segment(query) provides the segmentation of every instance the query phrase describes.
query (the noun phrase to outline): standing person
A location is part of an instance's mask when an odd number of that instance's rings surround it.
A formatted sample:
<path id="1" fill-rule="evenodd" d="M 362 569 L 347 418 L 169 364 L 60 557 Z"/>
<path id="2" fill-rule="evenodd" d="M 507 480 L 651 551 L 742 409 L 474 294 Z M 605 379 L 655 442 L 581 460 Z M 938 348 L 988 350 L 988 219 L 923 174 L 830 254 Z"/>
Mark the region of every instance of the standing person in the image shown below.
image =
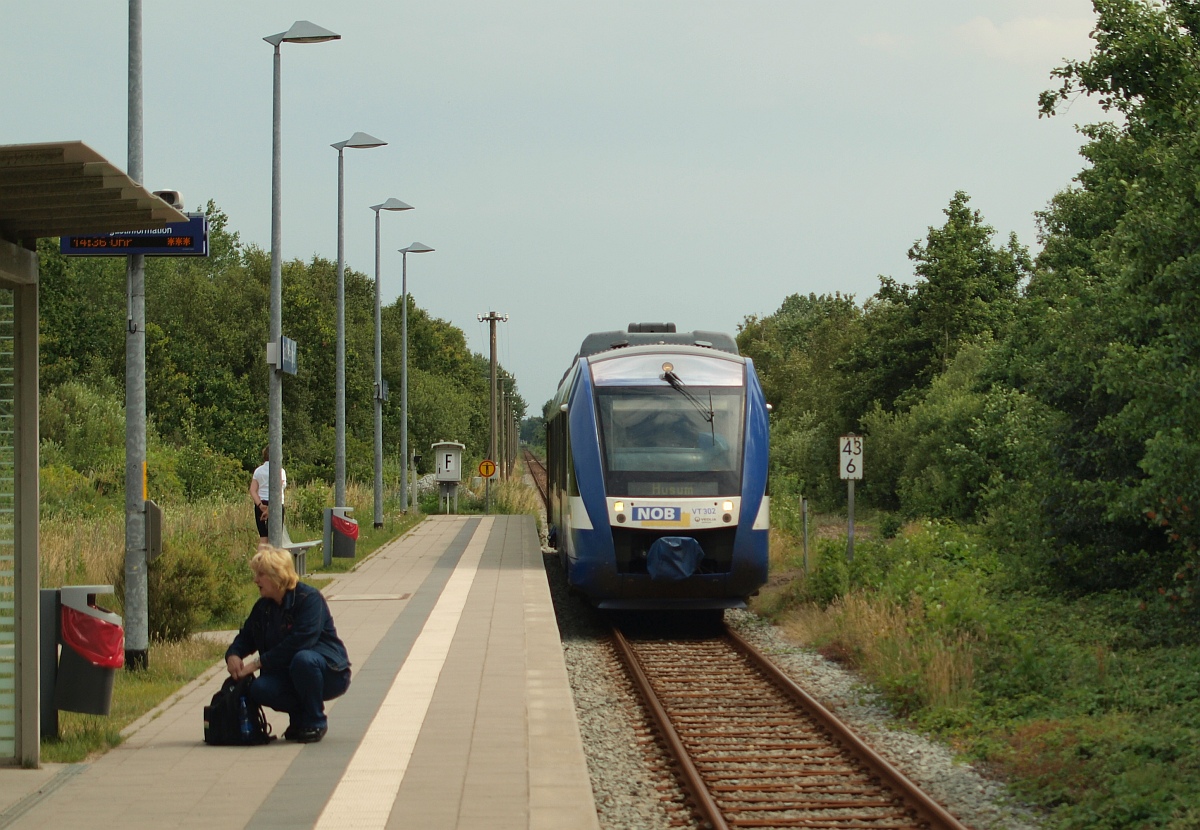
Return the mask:
<path id="1" fill-rule="evenodd" d="M 270 489 L 270 478 L 269 447 L 264 447 L 262 453 L 262 464 L 254 471 L 249 487 L 249 492 L 253 502 L 254 517 L 259 534 L 259 547 L 268 545 L 268 525 Z M 281 476 L 282 488 L 285 492 L 287 484 L 286 471 L 281 468 Z M 281 517 L 284 501 L 284 495 L 282 491 L 279 495 L 281 504 Z"/>
<path id="2" fill-rule="evenodd" d="M 319 742 L 328 731 L 323 702 L 343 695 L 350 685 L 351 673 L 347 650 L 337 634 L 327 602 L 318 589 L 300 582 L 290 553 L 279 548 L 263 547 L 255 554 L 249 563 L 261 596 L 226 653 L 227 670 L 235 680 L 262 669 L 249 690 L 253 702 L 289 714 L 289 725 L 283 735 L 284 739 L 302 743 Z M 243 658 L 258 652 L 258 660 L 248 661 Z"/>

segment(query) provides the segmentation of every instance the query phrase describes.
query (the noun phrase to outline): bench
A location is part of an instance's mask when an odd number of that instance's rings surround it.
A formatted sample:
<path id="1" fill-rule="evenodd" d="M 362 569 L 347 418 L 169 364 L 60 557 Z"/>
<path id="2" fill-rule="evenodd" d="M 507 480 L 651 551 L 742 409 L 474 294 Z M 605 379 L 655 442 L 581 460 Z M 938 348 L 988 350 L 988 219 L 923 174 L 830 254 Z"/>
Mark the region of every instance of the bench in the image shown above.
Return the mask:
<path id="1" fill-rule="evenodd" d="M 283 537 L 281 547 L 291 553 L 297 574 L 302 576 L 306 574 L 306 554 L 308 549 L 321 545 L 322 541 L 318 540 L 297 543 L 292 541 L 286 525 L 283 526 Z"/>

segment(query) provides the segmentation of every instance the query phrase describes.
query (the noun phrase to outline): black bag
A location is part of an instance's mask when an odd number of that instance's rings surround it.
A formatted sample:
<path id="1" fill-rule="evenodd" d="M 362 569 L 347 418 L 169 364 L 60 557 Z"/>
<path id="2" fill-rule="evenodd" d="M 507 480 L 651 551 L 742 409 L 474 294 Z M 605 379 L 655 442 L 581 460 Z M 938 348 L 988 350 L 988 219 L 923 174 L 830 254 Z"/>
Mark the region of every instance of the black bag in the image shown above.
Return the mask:
<path id="1" fill-rule="evenodd" d="M 212 745 L 252 745 L 265 744 L 275 739 L 261 707 L 250 699 L 249 693 L 255 675 L 248 675 L 240 679 L 226 678 L 220 690 L 212 696 L 211 704 L 203 709 L 205 743 Z M 244 731 L 241 727 L 243 707 L 248 728 Z"/>

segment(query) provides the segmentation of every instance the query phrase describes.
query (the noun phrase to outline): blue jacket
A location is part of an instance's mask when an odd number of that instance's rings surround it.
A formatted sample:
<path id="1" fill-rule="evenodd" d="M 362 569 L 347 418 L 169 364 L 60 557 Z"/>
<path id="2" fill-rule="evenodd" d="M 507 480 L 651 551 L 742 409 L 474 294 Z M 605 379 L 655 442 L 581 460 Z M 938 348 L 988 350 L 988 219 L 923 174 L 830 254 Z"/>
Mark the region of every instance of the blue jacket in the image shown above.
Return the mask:
<path id="1" fill-rule="evenodd" d="M 318 589 L 301 582 L 294 589 L 287 591 L 279 604 L 268 598 L 260 598 L 253 607 L 249 616 L 226 653 L 226 657 L 236 655 L 243 658 L 257 650 L 260 654 L 262 669 L 266 672 L 286 672 L 293 658 L 299 650 L 314 650 L 324 657 L 330 669 L 336 671 L 349 668 L 350 664 L 345 646 L 338 636 L 326 600 Z"/>

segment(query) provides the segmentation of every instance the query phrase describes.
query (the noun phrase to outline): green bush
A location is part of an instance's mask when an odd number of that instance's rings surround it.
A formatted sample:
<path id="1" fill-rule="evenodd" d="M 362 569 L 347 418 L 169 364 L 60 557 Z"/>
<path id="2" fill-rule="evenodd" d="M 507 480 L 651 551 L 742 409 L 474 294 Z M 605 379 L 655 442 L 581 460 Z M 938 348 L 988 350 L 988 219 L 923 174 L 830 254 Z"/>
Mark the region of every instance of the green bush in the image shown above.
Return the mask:
<path id="1" fill-rule="evenodd" d="M 324 521 L 324 509 L 333 504 L 331 488 L 322 481 L 313 481 L 294 489 L 287 496 L 288 513 L 297 523 L 316 530 L 322 529 Z"/>
<path id="2" fill-rule="evenodd" d="M 233 495 L 247 490 L 249 478 L 238 460 L 214 450 L 196 436 L 192 436 L 185 445 L 178 450 L 176 472 L 181 482 L 185 498 L 190 501 L 218 495 Z"/>
<path id="3" fill-rule="evenodd" d="M 989 609 L 992 601 L 987 597 L 991 577 L 999 567 L 997 557 L 971 533 L 956 525 L 926 522 L 917 529 L 890 542 L 885 577 L 881 587 L 883 593 L 901 606 L 907 605 L 914 597 L 919 597 L 925 608 L 927 621 L 944 630 L 949 629 L 972 635 L 986 633 L 991 622 Z"/>
<path id="4" fill-rule="evenodd" d="M 123 484 L 125 448 L 125 413 L 120 391 L 112 384 L 97 388 L 80 381 L 69 381 L 55 388 L 41 398 L 39 412 L 40 435 L 43 442 L 50 441 L 56 445 L 56 455 L 64 462 L 82 474 L 97 473 Z"/>
<path id="5" fill-rule="evenodd" d="M 886 513 L 880 517 L 878 528 L 880 536 L 884 539 L 892 539 L 896 537 L 904 523 L 902 517 L 895 513 Z"/>
<path id="6" fill-rule="evenodd" d="M 39 488 L 39 501 L 43 518 L 54 515 L 74 517 L 87 517 L 106 506 L 112 501 L 101 498 L 94 483 L 91 478 L 64 464 L 51 464 L 40 469 Z"/>
<path id="7" fill-rule="evenodd" d="M 831 424 L 821 420 L 817 412 L 805 411 L 789 418 L 773 417 L 771 441 L 772 487 L 774 493 L 779 496 L 786 495 L 796 500 L 802 494 L 808 498 L 814 509 L 828 509 L 844 499 L 845 485 L 838 477 L 837 456 L 833 453 L 836 447 L 837 433 Z M 784 485 L 784 490 L 777 490 L 776 484 Z"/>
<path id="8" fill-rule="evenodd" d="M 849 587 L 849 569 L 846 561 L 844 544 L 834 539 L 819 539 L 816 546 L 819 556 L 816 570 L 810 574 L 806 582 L 806 592 L 812 601 L 825 608 L 845 595 Z"/>
<path id="9" fill-rule="evenodd" d="M 190 545 L 177 545 L 165 551 L 147 567 L 147 612 L 148 634 L 151 639 L 167 642 L 177 642 L 188 638 L 213 616 L 214 609 L 221 607 L 223 603 L 222 594 L 230 589 L 218 577 L 212 559 L 201 550 Z M 122 561 L 112 578 L 121 606 L 125 606 L 125 575 Z"/>
<path id="10" fill-rule="evenodd" d="M 850 587 L 857 589 L 881 590 L 896 561 L 895 547 L 883 539 L 868 538 L 856 542 L 853 561 L 848 564 L 848 578 Z"/>

